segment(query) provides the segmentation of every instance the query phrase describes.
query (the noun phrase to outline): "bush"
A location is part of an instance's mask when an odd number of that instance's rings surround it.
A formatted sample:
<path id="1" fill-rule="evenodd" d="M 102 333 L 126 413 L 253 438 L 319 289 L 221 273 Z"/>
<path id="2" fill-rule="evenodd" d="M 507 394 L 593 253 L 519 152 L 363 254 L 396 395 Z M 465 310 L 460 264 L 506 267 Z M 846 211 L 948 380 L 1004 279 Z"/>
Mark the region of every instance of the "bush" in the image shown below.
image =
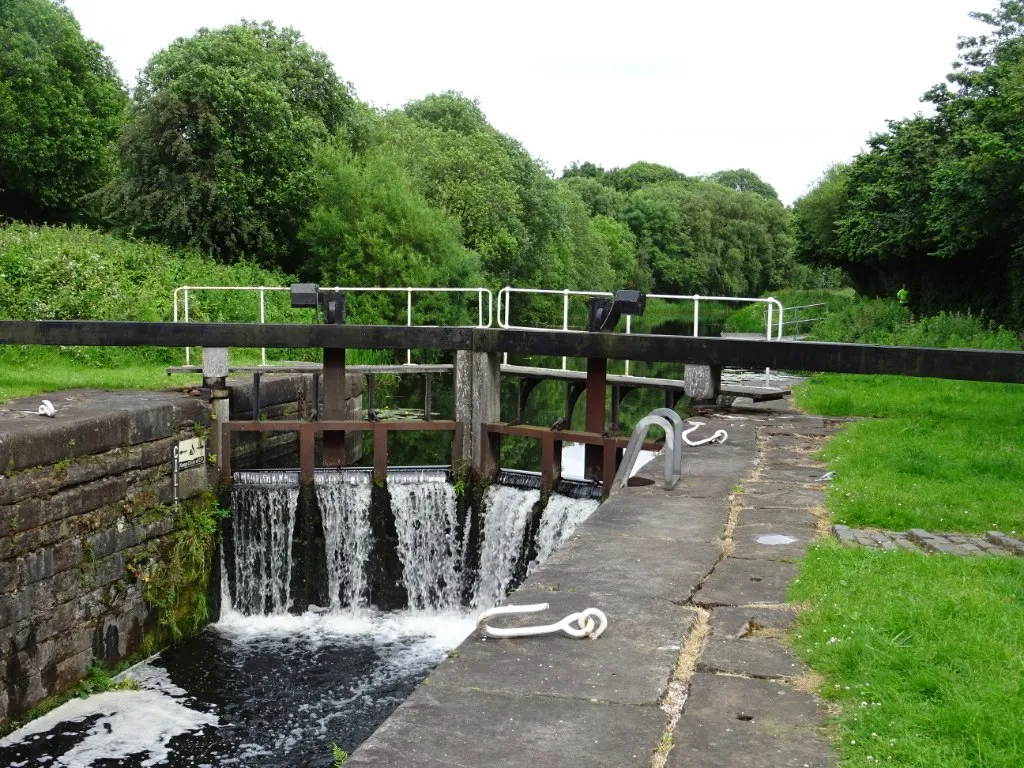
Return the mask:
<path id="1" fill-rule="evenodd" d="M 861 299 L 836 310 L 814 328 L 811 336 L 814 340 L 905 346 L 1018 350 L 1022 349 L 1022 339 L 1013 332 L 992 323 L 977 315 L 941 312 L 936 315 L 915 320 L 909 309 L 892 300 L 876 299 Z"/>
<path id="2" fill-rule="evenodd" d="M 180 285 L 286 285 L 290 280 L 284 273 L 262 269 L 251 264 L 221 265 L 198 253 L 124 240 L 82 227 L 38 227 L 16 224 L 0 227 L 0 318 L 27 320 L 75 320 L 170 321 L 173 316 L 172 293 Z M 234 322 L 259 320 L 258 305 L 254 296 L 232 293 L 198 295 L 189 308 L 191 321 Z M 133 353 L 138 359 L 156 362 L 180 362 L 180 351 L 142 347 Z M 286 320 L 287 294 L 275 295 L 268 320 Z M 73 354 L 81 359 L 99 362 L 107 358 L 100 349 L 76 348 Z M 4 350 L 8 360 L 17 350 Z"/>

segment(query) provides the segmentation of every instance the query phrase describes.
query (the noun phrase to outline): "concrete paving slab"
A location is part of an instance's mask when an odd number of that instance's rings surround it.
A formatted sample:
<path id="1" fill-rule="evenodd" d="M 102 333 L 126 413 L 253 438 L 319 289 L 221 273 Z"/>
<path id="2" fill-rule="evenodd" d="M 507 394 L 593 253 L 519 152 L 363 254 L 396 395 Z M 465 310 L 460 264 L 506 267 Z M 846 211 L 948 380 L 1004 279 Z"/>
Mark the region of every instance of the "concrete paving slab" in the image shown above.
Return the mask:
<path id="1" fill-rule="evenodd" d="M 719 607 L 712 611 L 710 622 L 710 628 L 712 635 L 721 636 L 735 636 L 743 634 L 748 624 L 756 628 L 764 628 L 778 630 L 788 630 L 796 620 L 797 614 L 795 610 L 789 607 L 771 608 Z"/>
<path id="2" fill-rule="evenodd" d="M 804 509 L 823 506 L 825 497 L 825 488 L 806 487 L 801 484 L 778 483 L 773 480 L 745 483 L 742 490 L 737 499 L 741 506 L 753 508 L 799 508 Z"/>
<path id="3" fill-rule="evenodd" d="M 555 553 L 530 577 L 529 584 L 544 588 L 554 588 L 571 592 L 626 595 L 639 598 L 657 598 L 683 603 L 690 597 L 694 588 L 716 563 L 721 549 L 710 543 L 630 537 L 625 535 L 610 536 L 585 524 L 562 549 Z"/>
<path id="4" fill-rule="evenodd" d="M 819 731 L 826 714 L 824 706 L 811 695 L 772 681 L 697 673 L 693 676 L 685 710 L 675 731 L 675 746 L 667 759 L 669 768 L 830 768 L 836 764 L 831 749 Z"/>
<path id="5" fill-rule="evenodd" d="M 587 529 L 606 533 L 610 535 L 624 535 L 637 538 L 672 539 L 689 541 L 715 543 L 719 541 L 729 514 L 729 503 L 725 500 L 716 503 L 712 500 L 680 499 L 667 498 L 663 494 L 642 497 L 613 495 L 587 522 Z"/>
<path id="6" fill-rule="evenodd" d="M 609 618 L 608 628 L 598 640 L 574 639 L 562 634 L 506 639 L 482 637 L 478 631 L 459 647 L 457 657 L 446 659 L 431 675 L 431 686 L 462 690 L 473 689 L 505 694 L 554 696 L 656 707 L 664 694 L 679 652 L 680 641 L 688 632 L 695 615 L 693 611 L 662 600 L 638 599 L 619 595 L 575 594 L 533 588 L 515 593 L 509 602 L 514 604 L 549 603 L 551 609 L 544 613 L 497 617 L 490 622 L 494 627 L 551 624 L 571 613 L 590 607 L 599 607 Z"/>
<path id="7" fill-rule="evenodd" d="M 735 558 L 727 558 L 718 566 L 693 597 L 693 602 L 703 606 L 730 605 L 743 605 L 755 603 L 780 603 L 784 601 L 788 584 L 797 575 L 796 565 L 768 560 L 747 560 Z"/>
<path id="8" fill-rule="evenodd" d="M 784 526 L 765 524 L 743 524 L 736 526 L 733 532 L 734 547 L 730 557 L 746 559 L 761 559 L 794 562 L 802 558 L 809 546 L 815 542 L 818 538 L 813 519 L 800 524 L 792 523 Z"/>
<path id="9" fill-rule="evenodd" d="M 819 480 L 828 471 L 819 466 L 814 466 L 778 463 L 773 465 L 767 464 L 762 467 L 763 474 L 771 478 L 773 482 L 791 482 L 801 484 L 815 483 L 827 488 L 827 483 Z"/>
<path id="10" fill-rule="evenodd" d="M 817 529 L 818 518 L 805 508 L 779 508 L 775 509 L 743 508 L 738 515 L 738 524 L 743 525 L 767 525 L 783 528 L 788 527 Z"/>
<path id="11" fill-rule="evenodd" d="M 583 765 L 605 768 L 646 768 L 650 763 L 652 746 L 658 743 L 667 717 L 657 707 L 638 707 L 541 696 L 505 696 L 487 692 L 438 689 L 432 684 L 421 686 L 348 760 L 345 766 L 400 766 L 404 768 L 511 768 Z"/>
<path id="12" fill-rule="evenodd" d="M 734 639 L 724 635 L 715 635 L 710 638 L 696 665 L 697 672 L 721 672 L 767 679 L 779 679 L 796 677 L 806 672 L 808 667 L 795 656 L 791 650 L 775 639 L 753 636 Z"/>

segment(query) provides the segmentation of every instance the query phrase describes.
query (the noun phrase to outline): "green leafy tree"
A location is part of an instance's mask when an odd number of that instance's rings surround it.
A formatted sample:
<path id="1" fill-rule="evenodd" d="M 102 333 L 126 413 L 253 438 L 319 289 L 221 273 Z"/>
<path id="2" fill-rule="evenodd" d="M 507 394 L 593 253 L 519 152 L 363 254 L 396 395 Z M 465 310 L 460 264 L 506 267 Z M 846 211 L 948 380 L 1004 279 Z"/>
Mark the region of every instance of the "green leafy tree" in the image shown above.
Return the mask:
<path id="1" fill-rule="evenodd" d="M 3 0 L 0 4 L 0 215 L 18 219 L 59 222 L 69 221 L 79 215 L 82 198 L 107 182 L 113 169 L 112 146 L 120 130 L 127 112 L 128 98 L 111 62 L 98 44 L 84 37 L 71 13 L 61 3 L 48 0 Z"/>
<path id="2" fill-rule="evenodd" d="M 340 132 L 355 143 L 362 114 L 324 54 L 309 47 L 292 28 L 279 30 L 269 23 L 245 22 L 218 30 L 202 29 L 192 37 L 179 39 L 149 61 L 134 92 L 131 118 L 119 146 L 120 173 L 105 195 L 108 214 L 133 231 L 173 243 L 191 245 L 228 261 L 245 254 L 292 269 L 302 267 L 304 254 L 297 235 L 315 200 L 315 172 L 311 153 L 320 142 Z"/>
<path id="3" fill-rule="evenodd" d="M 755 173 L 747 169 L 735 169 L 733 170 L 720 171 L 708 176 L 709 180 L 719 183 L 736 191 L 747 192 L 752 192 L 768 199 L 778 201 L 777 191 L 771 185 L 764 181 Z"/>
<path id="4" fill-rule="evenodd" d="M 841 216 L 845 215 L 848 207 L 848 195 L 847 186 L 848 164 L 837 164 L 828 169 L 813 189 L 794 203 L 792 217 L 797 259 L 804 263 L 817 265 L 834 263 L 841 258 L 838 242 L 837 224 Z"/>
<path id="5" fill-rule="evenodd" d="M 637 162 L 624 168 L 617 168 L 606 172 L 600 177 L 603 181 L 621 192 L 632 192 L 647 186 L 668 181 L 682 181 L 686 179 L 685 175 L 669 167 L 649 162 Z"/>
<path id="6" fill-rule="evenodd" d="M 476 285 L 481 281 L 478 255 L 462 246 L 458 225 L 437 208 L 431 207 L 397 158 L 378 148 L 355 156 L 342 141 L 320 149 L 315 156 L 318 173 L 318 201 L 301 233 L 311 252 L 312 265 L 322 282 L 337 285 L 392 286 L 453 286 Z M 404 317 L 405 297 L 388 294 L 365 296 L 352 294 L 352 315 L 360 322 L 396 321 Z M 428 296 L 417 300 L 417 311 L 428 312 L 432 322 L 454 321 L 457 316 L 457 303 Z"/>
<path id="7" fill-rule="evenodd" d="M 735 191 L 715 182 L 690 180 L 659 183 L 647 186 L 632 194 L 626 218 L 640 245 L 640 258 L 649 260 L 656 292 L 690 294 L 757 295 L 770 287 L 786 284 L 793 266 L 792 248 L 787 211 L 776 202 L 754 193 Z"/>
<path id="8" fill-rule="evenodd" d="M 843 268 L 863 293 L 891 295 L 905 281 L 918 311 L 935 312 L 944 309 L 983 311 L 988 317 L 1024 327 L 1024 143 L 1024 3 L 1005 0 L 994 13 L 971 15 L 992 26 L 989 34 L 960 39 L 961 54 L 946 82 L 924 95 L 936 106 L 936 115 L 889 123 L 888 130 L 870 139 L 869 148 L 836 177 L 828 176 L 796 206 L 798 254 Z"/>

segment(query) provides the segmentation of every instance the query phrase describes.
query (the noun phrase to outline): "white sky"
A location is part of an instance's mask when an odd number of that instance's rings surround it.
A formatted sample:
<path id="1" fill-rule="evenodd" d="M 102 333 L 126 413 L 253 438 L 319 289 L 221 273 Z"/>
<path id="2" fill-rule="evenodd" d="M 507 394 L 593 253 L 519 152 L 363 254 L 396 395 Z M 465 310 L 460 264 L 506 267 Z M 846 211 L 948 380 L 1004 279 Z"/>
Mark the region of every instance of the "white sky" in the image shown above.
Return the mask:
<path id="1" fill-rule="evenodd" d="M 956 36 L 979 31 L 967 12 L 993 9 L 998 0 L 739 0 L 697 3 L 690 0 L 588 1 L 567 0 L 368 2 L 345 0 L 65 0 L 87 36 L 101 42 L 129 84 L 154 52 L 203 26 L 216 28 L 245 18 L 296 27 L 311 45 L 328 53 L 340 77 L 354 85 L 359 98 L 381 107 L 396 107 L 435 91 L 456 90 L 479 100 L 492 125 L 518 139 L 557 174 L 571 162 L 589 160 L 609 168 L 643 160 L 667 164 L 689 175 L 747 166 L 773 185 L 787 204 L 807 190 L 829 164 L 855 156 L 871 133 L 884 129 L 885 120 L 907 117 L 922 109 L 920 94 L 943 79 L 956 55 Z"/>

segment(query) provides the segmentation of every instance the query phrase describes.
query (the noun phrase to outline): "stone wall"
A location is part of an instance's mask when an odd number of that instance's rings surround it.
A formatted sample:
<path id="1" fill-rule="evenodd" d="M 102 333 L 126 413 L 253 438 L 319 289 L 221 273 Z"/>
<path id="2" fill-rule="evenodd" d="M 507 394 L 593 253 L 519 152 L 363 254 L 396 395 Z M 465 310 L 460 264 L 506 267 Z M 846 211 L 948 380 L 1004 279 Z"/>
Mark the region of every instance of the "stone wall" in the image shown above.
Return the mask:
<path id="1" fill-rule="evenodd" d="M 146 634 L 156 628 L 157 616 L 143 598 L 143 586 L 129 570 L 129 565 L 169 546 L 174 529 L 173 449 L 179 439 L 207 433 L 211 426 L 209 405 L 197 389 L 190 393 L 78 390 L 46 396 L 57 408 L 54 419 L 37 414 L 41 396 L 0 405 L 0 722 L 17 716 L 44 698 L 71 688 L 84 677 L 93 660 L 109 664 L 141 650 Z M 307 419 L 312 409 L 312 375 L 265 375 L 261 383 L 260 420 Z M 292 433 L 236 435 L 232 457 L 272 450 L 288 450 L 296 444 Z M 252 419 L 254 402 L 252 377 L 230 378 L 231 419 Z M 178 473 L 178 499 L 185 500 L 201 494 L 215 478 L 214 468 L 207 464 Z M 362 378 L 355 374 L 347 378 L 347 417 L 360 418 Z M 350 461 L 360 457 L 360 434 L 349 434 Z"/>
<path id="2" fill-rule="evenodd" d="M 44 698 L 70 688 L 83 678 L 93 660 L 111 663 L 140 650 L 146 630 L 154 626 L 156 618 L 143 599 L 142 586 L 126 570 L 134 554 L 161 544 L 174 531 L 172 455 L 175 442 L 210 428 L 209 409 L 204 400 L 175 392 L 109 392 L 81 390 L 49 396 L 57 411 L 53 419 L 35 413 L 41 398 L 22 399 L 0 406 L 0 612 L 0 721 L 15 717 Z M 198 495 L 208 487 L 208 464 L 178 473 L 178 498 L 183 500 Z"/>

